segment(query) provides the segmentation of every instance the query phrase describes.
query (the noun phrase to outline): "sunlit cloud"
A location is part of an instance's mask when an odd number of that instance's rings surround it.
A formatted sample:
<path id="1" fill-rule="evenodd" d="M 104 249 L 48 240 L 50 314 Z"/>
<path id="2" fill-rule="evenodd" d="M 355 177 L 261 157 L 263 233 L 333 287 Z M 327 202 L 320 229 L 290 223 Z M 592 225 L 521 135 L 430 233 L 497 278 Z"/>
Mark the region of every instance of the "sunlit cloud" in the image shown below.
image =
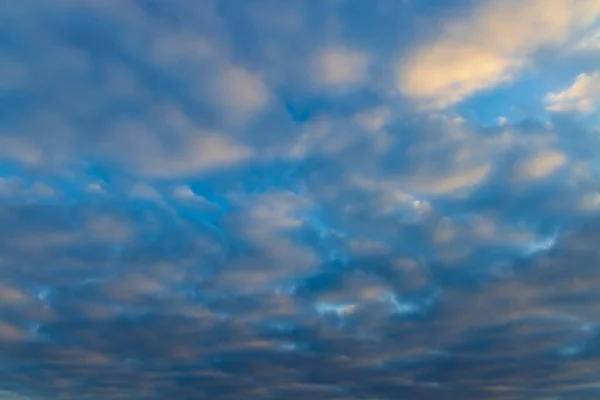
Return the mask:
<path id="1" fill-rule="evenodd" d="M 435 40 L 418 46 L 399 64 L 396 81 L 398 89 L 407 95 L 426 102 L 430 107 L 445 107 L 476 93 L 513 80 L 522 69 L 530 65 L 532 54 L 540 48 L 560 44 L 569 38 L 573 32 L 592 23 L 600 13 L 600 6 L 596 0 L 559 0 L 549 6 L 547 2 L 540 0 L 525 1 L 486 1 L 479 3 L 463 17 L 444 22 L 443 30 Z"/>
<path id="2" fill-rule="evenodd" d="M 585 73 L 577 76 L 573 84 L 568 88 L 562 91 L 548 94 L 546 98 L 548 110 L 555 112 L 567 112 L 572 111 L 584 113 L 590 113 L 597 109 L 600 98 L 600 73 Z"/>

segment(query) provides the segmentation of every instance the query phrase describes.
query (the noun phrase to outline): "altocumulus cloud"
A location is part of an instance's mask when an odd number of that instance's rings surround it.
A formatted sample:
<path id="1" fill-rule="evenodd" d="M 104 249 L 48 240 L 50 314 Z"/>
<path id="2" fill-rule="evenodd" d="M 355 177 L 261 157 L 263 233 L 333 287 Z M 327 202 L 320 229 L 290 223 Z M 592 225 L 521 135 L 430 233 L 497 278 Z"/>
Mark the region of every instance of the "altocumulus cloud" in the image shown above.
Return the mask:
<path id="1" fill-rule="evenodd" d="M 0 2 L 0 382 L 0 399 L 402 399 L 596 399 L 600 393 L 600 269 L 600 208 L 597 38 L 600 4 L 597 0 L 371 1 L 233 1 L 233 0 Z"/>

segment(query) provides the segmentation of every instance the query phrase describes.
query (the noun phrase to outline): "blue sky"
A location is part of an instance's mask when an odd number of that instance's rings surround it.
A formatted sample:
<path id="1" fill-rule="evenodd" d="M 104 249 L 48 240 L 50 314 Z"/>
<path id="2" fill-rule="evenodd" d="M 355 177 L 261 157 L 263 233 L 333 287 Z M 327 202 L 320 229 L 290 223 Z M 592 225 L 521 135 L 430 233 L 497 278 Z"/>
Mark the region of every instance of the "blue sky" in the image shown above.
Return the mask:
<path id="1" fill-rule="evenodd" d="M 600 396 L 600 254 L 597 244 L 600 239 L 600 3 L 596 0 L 305 0 L 201 0 L 30 0 L 0 2 L 0 399 L 378 399 L 588 400 Z"/>

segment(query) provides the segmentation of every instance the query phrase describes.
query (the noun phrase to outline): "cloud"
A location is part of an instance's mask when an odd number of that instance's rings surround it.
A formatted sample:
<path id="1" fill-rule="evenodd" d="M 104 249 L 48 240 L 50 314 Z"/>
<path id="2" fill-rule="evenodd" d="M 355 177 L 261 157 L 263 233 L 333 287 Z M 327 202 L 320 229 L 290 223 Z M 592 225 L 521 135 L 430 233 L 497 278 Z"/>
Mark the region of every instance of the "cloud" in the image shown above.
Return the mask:
<path id="1" fill-rule="evenodd" d="M 135 183 L 131 188 L 129 192 L 130 197 L 136 199 L 150 200 L 157 201 L 162 201 L 162 196 L 157 192 L 155 188 L 147 184 L 143 183 Z"/>
<path id="2" fill-rule="evenodd" d="M 40 182 L 35 182 L 32 186 L 32 192 L 41 197 L 53 197 L 56 193 L 54 189 L 48 185 L 44 183 Z"/>
<path id="3" fill-rule="evenodd" d="M 101 193 L 105 192 L 105 190 L 102 185 L 101 183 L 90 183 L 86 185 L 86 190 L 93 193 Z"/>
<path id="4" fill-rule="evenodd" d="M 531 1 L 446 2 L 359 2 L 199 1 L 141 2 L 106 0 L 0 4 L 5 30 L 8 83 L 2 81 L 0 116 L 0 395 L 37 399 L 210 398 L 363 399 L 386 398 L 453 399 L 592 398 L 600 370 L 598 340 L 600 201 L 597 122 L 593 113 L 546 112 L 539 88 L 579 70 L 592 77 L 588 53 L 564 51 L 592 28 L 597 2 L 583 0 Z M 515 83 L 454 110 L 432 110 L 421 105 L 447 106 L 507 80 Z M 515 79 L 519 71 L 537 63 L 538 56 L 554 61 L 531 69 L 526 83 Z M 390 87 L 397 71 L 402 97 Z M 439 28 L 430 21 L 448 21 Z"/>
<path id="5" fill-rule="evenodd" d="M 148 218 L 136 219 L 136 211 L 123 201 L 102 210 L 79 206 L 71 210 L 33 205 L 0 214 L 3 227 L 18 226 L 18 232 L 0 228 L 2 238 L 19 236 L 30 243 L 47 232 L 55 239 L 69 231 L 75 235 L 71 240 L 51 241 L 34 251 L 19 252 L 13 242 L 2 240 L 9 267 L 1 267 L 12 279 L 0 291 L 3 314 L 20 317 L 0 327 L 0 346 L 9 365 L 31 365 L 26 374 L 11 368 L 1 382 L 4 387 L 22 395 L 45 396 L 71 392 L 70 387 L 55 384 L 61 376 L 84 384 L 90 397 L 117 397 L 123 393 L 155 393 L 150 379 L 161 378 L 162 390 L 184 398 L 217 390 L 234 398 L 247 395 L 269 398 L 260 388 L 296 396 L 310 394 L 326 399 L 341 389 L 343 393 L 376 396 L 407 392 L 436 399 L 449 388 L 466 393 L 474 389 L 492 397 L 488 373 L 499 382 L 511 382 L 517 394 L 531 379 L 529 367 L 546 364 L 554 393 L 570 393 L 573 370 L 564 366 L 566 356 L 593 370 L 595 345 L 593 322 L 598 278 L 589 261 L 597 257 L 594 244 L 598 233 L 594 223 L 557 239 L 551 254 L 542 250 L 526 260 L 501 256 L 511 273 L 500 274 L 485 260 L 477 270 L 484 276 L 476 290 L 465 285 L 475 268 L 444 270 L 433 259 L 415 260 L 398 251 L 396 239 L 383 246 L 346 231 L 353 257 L 346 265 L 327 264 L 314 268 L 327 234 L 314 225 L 316 193 L 272 190 L 252 196 L 242 193 L 230 197 L 235 211 L 220 225 L 228 243 L 225 247 L 200 245 L 211 241 L 210 236 L 203 236 L 190 224 L 174 229 L 162 209 L 152 210 L 160 240 L 149 238 Z M 472 221 L 454 213 L 435 222 L 430 233 L 439 246 L 474 244 L 486 236 L 486 246 L 498 246 L 508 235 L 506 219 Z M 31 278 L 18 272 L 44 259 L 62 260 L 40 270 Z M 103 242 L 122 236 L 122 250 L 111 254 Z M 80 221 L 97 221 L 90 237 L 80 236 Z M 363 215 L 361 235 L 369 236 L 372 213 Z M 423 246 L 413 230 L 409 246 Z M 544 364 L 542 355 L 556 354 L 557 360 Z M 574 343 L 583 350 L 562 355 Z M 299 240 L 310 237 L 313 225 L 319 241 Z M 128 233 L 123 235 L 120 221 L 129 221 Z M 303 374 L 320 377 L 318 386 Z M 584 383 L 589 376 L 581 372 L 576 378 Z M 210 361 L 197 367 L 198 358 Z M 427 219 L 419 221 L 419 226 L 427 227 Z M 452 373 L 461 367 L 466 375 Z M 165 370 L 151 368 L 158 362 Z M 376 192 L 389 187 L 371 187 Z M 405 340 L 396 341 L 400 331 Z"/>
<path id="6" fill-rule="evenodd" d="M 194 198 L 196 195 L 189 186 L 183 185 L 179 186 L 173 190 L 173 194 L 177 197 L 183 199 L 187 199 Z"/>
<path id="7" fill-rule="evenodd" d="M 545 177 L 553 172 L 567 162 L 566 155 L 559 151 L 551 150 L 536 154 L 531 157 L 518 166 L 518 176 L 523 179 L 537 179 Z"/>
<path id="8" fill-rule="evenodd" d="M 368 70 L 370 61 L 368 55 L 360 51 L 348 48 L 332 46 L 321 49 L 314 55 L 312 67 L 312 74 L 316 82 L 326 86 L 336 87 L 350 85 L 355 85 L 360 83 L 367 79 Z"/>
<path id="9" fill-rule="evenodd" d="M 530 64 L 532 53 L 544 47 L 561 44 L 575 31 L 591 24 L 600 13 L 600 7 L 596 0 L 558 0 L 550 8 L 544 0 L 526 2 L 512 0 L 508 1 L 486 1 L 476 5 L 467 16 L 446 22 L 437 37 L 414 48 L 399 63 L 395 83 L 400 92 L 425 104 L 429 107 L 443 108 L 484 90 L 489 89 L 514 79 L 521 70 Z"/>
<path id="10" fill-rule="evenodd" d="M 312 246 L 297 241 L 293 238 L 305 229 L 309 220 L 312 206 L 310 198 L 290 191 L 279 191 L 274 190 L 252 196 L 244 196 L 232 199 L 239 210 L 227 216 L 223 222 L 227 228 L 238 232 L 237 245 L 248 251 L 247 256 L 243 250 L 239 257 L 235 257 L 228 263 L 223 265 L 215 282 L 216 288 L 223 286 L 226 290 L 238 290 L 242 292 L 261 292 L 288 285 L 292 285 L 295 280 L 313 270 L 319 263 L 318 255 Z"/>
<path id="11" fill-rule="evenodd" d="M 218 209 L 219 205 L 215 203 L 210 201 L 202 196 L 194 192 L 190 186 L 186 185 L 181 185 L 174 188 L 172 192 L 173 197 L 180 201 L 185 202 L 198 207 L 212 209 Z"/>
<path id="12" fill-rule="evenodd" d="M 250 148 L 223 134 L 198 131 L 181 131 L 178 136 L 174 138 L 176 149 L 172 150 L 162 145 L 161 140 L 148 131 L 141 127 L 124 125 L 118 128 L 115 134 L 115 139 L 107 144 L 108 148 L 117 154 L 125 152 L 131 145 L 139 150 L 130 156 L 121 155 L 123 162 L 132 166 L 140 175 L 153 178 L 168 178 L 212 171 L 212 170 L 235 165 L 249 160 L 253 152 Z"/>
<path id="13" fill-rule="evenodd" d="M 554 93 L 550 93 L 546 96 L 547 110 L 554 112 L 569 112 L 573 111 L 583 113 L 590 113 L 596 110 L 600 99 L 600 73 L 595 72 L 591 73 L 584 73 L 577 76 L 573 84 L 568 88 L 562 91 Z"/>
<path id="14" fill-rule="evenodd" d="M 444 177 L 439 180 L 435 180 L 423 188 L 423 191 L 430 194 L 444 194 L 470 188 L 479 184 L 484 180 L 489 173 L 491 168 L 490 165 L 483 165 L 461 171 L 454 171 L 451 175 Z"/>
<path id="15" fill-rule="evenodd" d="M 261 77 L 242 68 L 233 67 L 222 67 L 218 75 L 216 84 L 217 96 L 222 107 L 229 109 L 228 115 L 243 122 L 250 118 L 264 108 L 267 104 L 270 98 L 269 90 Z"/>
<path id="16" fill-rule="evenodd" d="M 47 184 L 39 181 L 33 182 L 24 182 L 20 179 L 14 176 L 10 176 L 6 178 L 0 177 L 0 196 L 3 196 L 8 199 L 27 199 L 30 201 L 41 201 L 53 198 L 59 195 L 59 191 Z"/>
<path id="17" fill-rule="evenodd" d="M 17 288 L 13 288 L 9 286 L 4 285 L 0 287 L 0 297 L 4 304 L 15 303 L 20 303 L 26 300 L 27 296 L 22 291 Z"/>
<path id="18" fill-rule="evenodd" d="M 130 226 L 126 222 L 120 221 L 109 215 L 100 215 L 100 216 L 92 218 L 89 226 L 90 232 L 96 240 L 104 241 L 127 242 L 132 238 L 133 232 Z"/>
<path id="19" fill-rule="evenodd" d="M 378 107 L 371 110 L 359 113 L 356 117 L 357 122 L 364 128 L 371 131 L 375 132 L 381 130 L 388 123 L 391 118 L 391 114 L 390 110 L 384 107 Z"/>

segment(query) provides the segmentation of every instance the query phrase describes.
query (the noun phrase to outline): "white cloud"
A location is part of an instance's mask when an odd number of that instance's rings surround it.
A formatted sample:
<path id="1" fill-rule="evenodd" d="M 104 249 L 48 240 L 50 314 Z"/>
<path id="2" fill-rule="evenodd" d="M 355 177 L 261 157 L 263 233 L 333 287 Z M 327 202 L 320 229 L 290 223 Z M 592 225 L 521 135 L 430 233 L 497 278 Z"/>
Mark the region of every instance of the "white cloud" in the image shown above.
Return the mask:
<path id="1" fill-rule="evenodd" d="M 353 49 L 341 47 L 328 47 L 320 50 L 316 53 L 312 61 L 312 70 L 314 80 L 320 84 L 328 86 L 335 86 L 354 85 L 363 82 L 367 77 L 370 60 L 367 54 Z"/>
<path id="2" fill-rule="evenodd" d="M 187 185 L 183 185 L 176 187 L 173 191 L 173 195 L 178 198 L 184 199 L 188 199 L 196 197 L 196 195 L 191 188 Z"/>
<path id="3" fill-rule="evenodd" d="M 454 173 L 438 182 L 433 189 L 435 193 L 446 193 L 475 186 L 481 183 L 488 175 L 491 169 L 491 165 L 485 163 L 484 165 L 478 166 Z"/>
<path id="4" fill-rule="evenodd" d="M 122 160 L 128 163 L 133 163 L 138 172 L 145 176 L 159 178 L 170 178 L 197 173 L 201 173 L 243 162 L 251 157 L 253 153 L 251 149 L 224 134 L 198 131 L 186 128 L 174 134 L 173 141 L 173 147 L 168 147 L 152 133 L 140 126 L 135 124 L 123 126 L 115 132 L 114 141 L 108 144 L 110 153 L 118 152 Z M 137 149 L 133 153 L 125 151 L 132 148 Z"/>
<path id="5" fill-rule="evenodd" d="M 397 89 L 406 95 L 425 102 L 427 106 L 442 108 L 459 101 L 477 92 L 496 86 L 513 78 L 518 71 L 528 64 L 531 53 L 544 46 L 559 44 L 568 39 L 575 30 L 590 25 L 600 13 L 600 3 L 596 0 L 555 0 L 550 3 L 546 0 L 509 0 L 495 1 L 489 0 L 478 4 L 469 17 L 448 22 L 438 38 L 414 49 L 397 68 Z"/>
<path id="6" fill-rule="evenodd" d="M 548 110 L 556 112 L 573 111 L 584 113 L 589 113 L 595 110 L 600 100 L 600 72 L 587 74 L 585 73 L 578 75 L 573 84 L 568 88 L 560 92 L 548 94 L 546 98 Z"/>
<path id="7" fill-rule="evenodd" d="M 156 190 L 156 189 L 149 185 L 145 183 L 135 183 L 131 188 L 129 192 L 129 196 L 135 199 L 152 200 L 157 201 L 161 201 L 162 197 Z"/>
<path id="8" fill-rule="evenodd" d="M 252 206 L 248 211 L 248 216 L 258 223 L 263 226 L 267 226 L 271 229 L 281 229 L 298 228 L 305 222 L 306 212 L 313 206 L 311 200 L 303 195 L 296 194 L 292 192 L 286 191 L 282 192 L 272 191 L 252 197 Z"/>
<path id="9" fill-rule="evenodd" d="M 172 195 L 176 198 L 183 201 L 193 201 L 196 205 L 212 207 L 218 207 L 218 205 L 197 194 L 187 185 L 180 185 L 173 189 Z"/>
<path id="10" fill-rule="evenodd" d="M 195 137 L 190 140 L 188 150 L 185 154 L 183 161 L 187 161 L 187 163 L 181 163 L 176 160 L 172 160 L 171 165 L 176 169 L 186 170 L 189 165 L 195 166 L 199 169 L 211 168 L 229 165 L 237 163 L 247 159 L 251 155 L 252 151 L 248 148 L 232 139 L 226 137 L 219 134 L 210 134 L 208 135 Z"/>
<path id="11" fill-rule="evenodd" d="M 229 117 L 240 123 L 244 122 L 262 110 L 268 103 L 271 96 L 268 88 L 260 75 L 250 72 L 243 68 L 235 66 L 230 66 L 224 68 L 220 71 L 216 80 L 217 99 L 220 105 L 226 110 Z"/>
<path id="12" fill-rule="evenodd" d="M 432 210 L 428 201 L 419 199 L 409 193 L 406 192 L 406 185 L 395 180 L 375 179 L 370 178 L 359 175 L 357 175 L 350 178 L 352 186 L 368 193 L 370 198 L 374 201 L 374 208 L 376 215 L 396 214 L 400 213 L 412 220 L 418 219 Z"/>
<path id="13" fill-rule="evenodd" d="M 418 177 L 413 184 L 421 191 L 428 194 L 437 195 L 445 195 L 464 190 L 470 189 L 484 182 L 491 171 L 491 164 L 487 164 L 479 165 L 467 168 L 455 170 L 444 176 L 420 180 Z"/>
<path id="14" fill-rule="evenodd" d="M 522 179 L 539 179 L 545 177 L 553 172 L 566 163 L 567 157 L 564 153 L 554 150 L 547 150 L 536 154 L 525 160 L 525 161 L 518 165 L 517 172 L 518 177 Z"/>
<path id="15" fill-rule="evenodd" d="M 105 189 L 101 183 L 90 183 L 86 185 L 86 191 L 87 191 L 91 193 L 104 193 L 105 191 Z"/>

